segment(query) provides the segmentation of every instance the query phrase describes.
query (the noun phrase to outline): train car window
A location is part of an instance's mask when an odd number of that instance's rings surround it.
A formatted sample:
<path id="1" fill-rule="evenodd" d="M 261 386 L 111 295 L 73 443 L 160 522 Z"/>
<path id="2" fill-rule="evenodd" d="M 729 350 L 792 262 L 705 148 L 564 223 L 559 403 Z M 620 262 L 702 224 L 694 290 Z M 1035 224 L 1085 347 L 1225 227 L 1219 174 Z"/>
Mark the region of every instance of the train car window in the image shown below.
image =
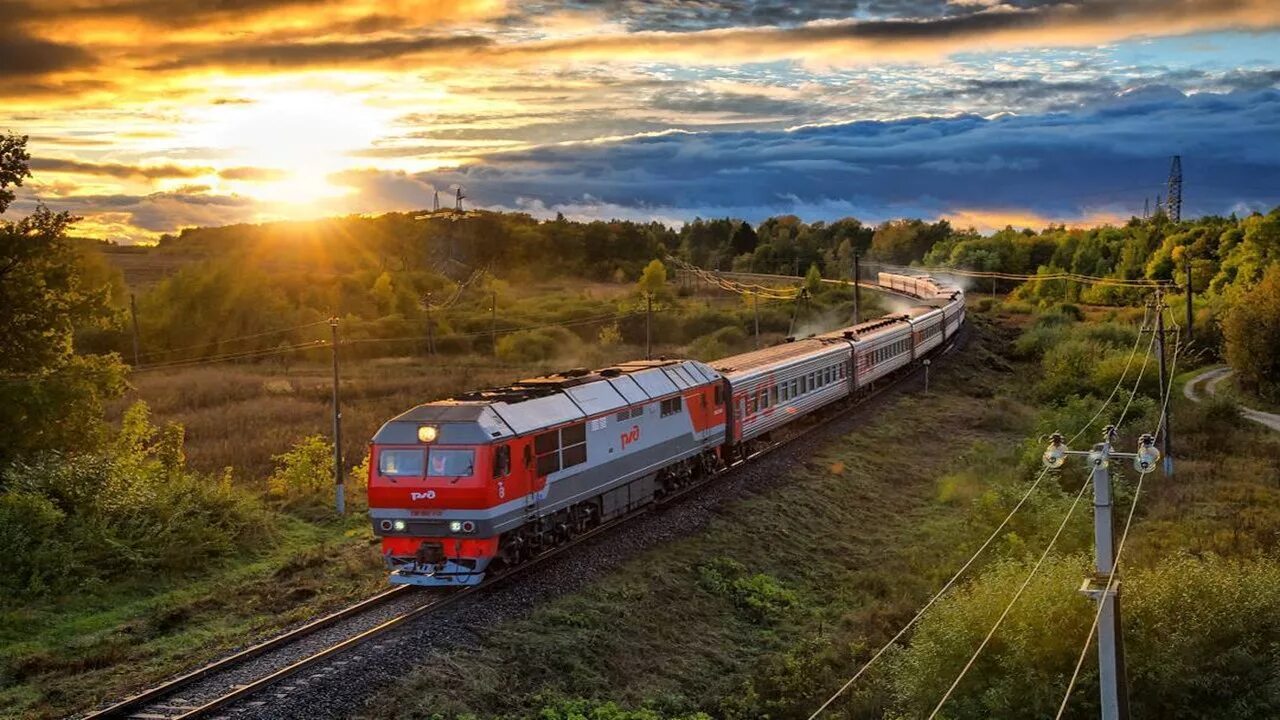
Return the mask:
<path id="1" fill-rule="evenodd" d="M 660 406 L 660 415 L 664 417 L 682 412 L 682 397 L 676 397 L 670 399 L 661 401 Z"/>
<path id="2" fill-rule="evenodd" d="M 559 449 L 559 431 L 553 430 L 535 436 L 534 443 L 535 453 L 540 456 L 554 452 Z"/>
<path id="3" fill-rule="evenodd" d="M 780 386 L 779 394 L 779 398 L 781 402 L 785 402 L 789 400 L 789 396 L 788 392 L 789 388 L 789 383 L 785 382 Z"/>
<path id="4" fill-rule="evenodd" d="M 770 406 L 778 404 L 778 390 L 777 386 L 773 386 L 769 388 L 770 398 Z"/>
<path id="5" fill-rule="evenodd" d="M 424 469 L 424 454 L 422 450 L 382 450 L 379 454 L 379 471 L 381 475 L 390 477 L 405 476 L 422 476 Z"/>
<path id="6" fill-rule="evenodd" d="M 562 447 L 567 447 L 571 445 L 575 445 L 586 441 L 586 432 L 584 423 L 579 423 L 561 428 L 561 438 L 560 443 Z"/>
<path id="7" fill-rule="evenodd" d="M 751 394 L 747 399 L 747 406 L 746 415 L 754 415 L 757 411 L 757 399 L 755 394 Z"/>
<path id="8" fill-rule="evenodd" d="M 714 386 L 714 404 L 718 407 L 724 405 L 724 397 L 723 386 L 719 384 Z"/>
<path id="9" fill-rule="evenodd" d="M 495 478 L 505 477 L 510 474 L 510 446 L 506 445 L 501 445 L 495 449 L 493 468 L 493 474 Z"/>
<path id="10" fill-rule="evenodd" d="M 799 395 L 799 381 L 793 378 L 790 383 L 790 395 L 793 399 Z"/>
<path id="11" fill-rule="evenodd" d="M 428 476 L 437 477 L 464 477 L 472 475 L 474 471 L 474 449 L 451 449 L 434 447 L 429 450 Z"/>

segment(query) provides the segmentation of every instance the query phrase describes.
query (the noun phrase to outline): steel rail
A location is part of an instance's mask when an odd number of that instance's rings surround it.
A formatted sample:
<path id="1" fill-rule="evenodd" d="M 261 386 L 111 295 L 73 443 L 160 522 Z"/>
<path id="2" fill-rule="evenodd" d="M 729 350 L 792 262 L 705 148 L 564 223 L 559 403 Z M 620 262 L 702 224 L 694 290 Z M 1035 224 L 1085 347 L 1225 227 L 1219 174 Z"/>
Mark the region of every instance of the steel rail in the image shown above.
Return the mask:
<path id="1" fill-rule="evenodd" d="M 411 590 L 407 585 L 389 589 L 281 634 L 205 665 L 99 710 L 84 716 L 83 720 L 106 720 L 110 718 L 127 717 L 128 713 L 142 708 L 152 701 L 171 694 L 213 674 L 250 660 L 270 651 L 284 646 L 382 604 Z"/>

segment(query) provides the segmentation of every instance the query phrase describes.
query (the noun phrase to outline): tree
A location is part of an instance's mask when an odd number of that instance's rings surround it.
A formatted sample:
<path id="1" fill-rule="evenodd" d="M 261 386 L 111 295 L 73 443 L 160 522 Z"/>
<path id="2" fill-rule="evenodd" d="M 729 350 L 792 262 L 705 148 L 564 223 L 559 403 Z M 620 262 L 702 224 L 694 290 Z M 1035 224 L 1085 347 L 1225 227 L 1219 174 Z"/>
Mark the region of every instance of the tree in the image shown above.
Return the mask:
<path id="1" fill-rule="evenodd" d="M 31 215 L 16 221 L 0 221 L 0 337 L 5 338 L 0 350 L 0 428 L 0 468 L 19 456 L 42 450 L 83 448 L 103 439 L 102 405 L 124 391 L 124 369 L 117 356 L 76 356 L 72 342 L 74 329 L 108 313 L 108 289 L 88 287 L 81 279 L 81 257 L 65 233 L 74 219 L 66 213 L 55 213 L 42 206 Z M 19 183 L 28 173 L 25 138 L 0 138 L 0 188 Z M 7 192 L 0 200 L 0 209 L 6 208 L 13 194 Z"/>
<path id="2" fill-rule="evenodd" d="M 1261 281 L 1250 289 L 1241 292 L 1226 314 L 1223 324 L 1227 360 L 1237 373 L 1241 386 L 1269 400 L 1280 400 L 1280 264 L 1273 264 L 1267 270 Z"/>
<path id="3" fill-rule="evenodd" d="M 30 157 L 26 149 L 27 137 L 10 133 L 5 135 L 0 135 L 0 213 L 4 213 L 15 198 L 15 193 L 7 188 L 10 186 L 21 186 L 25 177 L 30 177 L 29 165 Z"/>
<path id="4" fill-rule="evenodd" d="M 812 295 L 817 293 L 821 289 L 822 281 L 822 275 L 818 265 L 815 263 L 810 265 L 805 277 L 804 284 L 805 289 Z"/>
<path id="5" fill-rule="evenodd" d="M 657 297 L 667 292 L 667 271 L 664 264 L 659 259 L 654 259 L 645 267 L 636 287 L 642 295 Z"/>

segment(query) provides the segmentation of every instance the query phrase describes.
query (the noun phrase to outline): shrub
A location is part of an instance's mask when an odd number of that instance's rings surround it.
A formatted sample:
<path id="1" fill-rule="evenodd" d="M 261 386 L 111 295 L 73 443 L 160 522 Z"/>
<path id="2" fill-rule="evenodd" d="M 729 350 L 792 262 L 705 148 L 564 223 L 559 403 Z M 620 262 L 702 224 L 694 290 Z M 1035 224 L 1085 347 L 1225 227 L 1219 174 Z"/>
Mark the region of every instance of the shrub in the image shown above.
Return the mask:
<path id="1" fill-rule="evenodd" d="M 138 403 L 126 410 L 121 429 L 107 450 L 93 454 L 46 453 L 6 468 L 0 502 L 0 554 L 4 569 L 0 587 L 12 593 L 40 595 L 71 585 L 143 571 L 173 572 L 189 569 L 194 565 L 260 543 L 271 535 L 263 508 L 253 498 L 232 487 L 228 476 L 217 479 L 198 476 L 185 469 L 182 426 L 153 427 L 145 404 Z"/>
<path id="2" fill-rule="evenodd" d="M 268 479 L 268 492 L 288 508 L 313 502 L 333 487 L 333 445 L 320 435 L 311 435 L 300 440 L 291 450 L 273 457 L 277 466 L 275 471 Z"/>
<path id="3" fill-rule="evenodd" d="M 520 331 L 500 337 L 497 344 L 497 355 L 502 361 L 515 364 L 547 361 L 574 350 L 580 344 L 577 336 L 564 328 L 554 327 L 535 330 Z"/>
<path id="4" fill-rule="evenodd" d="M 756 621 L 771 621 L 779 619 L 789 611 L 799 605 L 799 599 L 795 592 L 785 587 L 775 578 L 764 573 L 749 574 L 744 566 L 738 561 L 726 558 L 717 558 L 699 567 L 699 583 L 707 592 L 730 598 L 735 606 Z"/>

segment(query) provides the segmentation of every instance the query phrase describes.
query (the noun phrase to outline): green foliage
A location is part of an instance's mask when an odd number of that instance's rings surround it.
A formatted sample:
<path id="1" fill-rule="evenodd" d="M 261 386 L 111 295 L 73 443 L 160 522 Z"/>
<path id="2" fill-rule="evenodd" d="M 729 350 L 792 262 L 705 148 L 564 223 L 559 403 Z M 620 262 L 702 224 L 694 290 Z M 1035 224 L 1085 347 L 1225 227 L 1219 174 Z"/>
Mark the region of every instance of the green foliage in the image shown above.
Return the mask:
<path id="1" fill-rule="evenodd" d="M 1201 717 L 1270 718 L 1280 710 L 1280 565 L 1273 560 L 1241 561 L 1178 556 L 1149 569 L 1134 570 L 1125 577 L 1125 633 L 1132 711 L 1135 717 Z M 1085 557 L 1053 557 L 1040 570 L 945 708 L 946 716 L 954 719 L 1053 717 L 1093 616 L 1093 605 L 1074 591 L 1090 565 Z M 1010 599 L 1010 589 L 1019 586 L 1028 570 L 1026 563 L 1001 563 L 941 602 L 922 620 L 907 650 L 892 659 L 891 672 L 899 716 L 916 717 L 928 714 Z M 1097 680 L 1094 661 L 1088 659 L 1068 710 L 1071 718 L 1096 717 Z"/>
<path id="2" fill-rule="evenodd" d="M 21 186 L 25 178 L 30 177 L 29 164 L 30 156 L 26 148 L 28 136 L 18 136 L 12 133 L 0 134 L 0 213 L 4 213 L 15 197 L 15 192 L 9 186 Z"/>
<path id="3" fill-rule="evenodd" d="M 184 467 L 182 427 L 173 424 L 158 429 L 150 423 L 147 406 L 139 402 L 126 411 L 121 428 L 108 446 L 98 453 L 43 453 L 9 466 L 0 477 L 0 590 L 9 595 L 38 595 L 134 572 L 181 572 L 258 543 L 271 536 L 262 507 L 249 496 L 231 486 L 230 477 L 206 478 L 191 473 Z"/>
<path id="4" fill-rule="evenodd" d="M 534 715 L 538 720 L 711 720 L 711 716 L 701 712 L 668 714 L 658 709 L 648 708 L 626 709 L 611 701 L 606 702 L 582 699 L 561 699 L 544 705 Z"/>
<path id="5" fill-rule="evenodd" d="M 642 296 L 655 297 L 665 296 L 668 292 L 667 285 L 667 271 L 665 266 L 659 259 L 653 259 L 644 269 L 637 283 L 637 288 Z"/>
<path id="6" fill-rule="evenodd" d="M 1280 262 L 1270 266 L 1259 283 L 1243 292 L 1227 313 L 1223 323 L 1227 359 L 1236 373 L 1241 387 L 1271 401 L 1280 401 Z"/>
<path id="7" fill-rule="evenodd" d="M 516 332 L 499 337 L 497 345 L 497 355 L 500 360 L 513 364 L 543 362 L 574 352 L 580 342 L 575 334 L 564 328 L 552 327 Z"/>
<path id="8" fill-rule="evenodd" d="M 275 456 L 276 470 L 268 479 L 269 493 L 287 507 L 314 504 L 333 491 L 333 445 L 322 435 L 311 435 L 300 440 L 290 450 Z"/>
<path id="9" fill-rule="evenodd" d="M 777 621 L 800 604 L 796 593 L 782 585 L 776 578 L 762 573 L 750 574 L 742 564 L 730 558 L 717 558 L 698 567 L 699 583 L 707 592 L 729 598 L 746 616 L 758 622 Z"/>
<path id="10" fill-rule="evenodd" d="M 76 356 L 71 345 L 75 326 L 102 318 L 109 311 L 107 289 L 87 286 L 81 277 L 81 254 L 64 233 L 73 219 L 65 213 L 53 213 L 42 207 L 30 216 L 14 222 L 0 221 L 0 337 L 5 338 L 0 353 L 0 425 L 7 429 L 0 436 L 0 467 L 18 458 L 51 449 L 91 449 L 103 436 L 97 424 L 103 403 L 119 395 L 124 389 L 123 366 L 112 356 Z"/>
<path id="11" fill-rule="evenodd" d="M 811 295 L 816 294 L 822 289 L 822 275 L 818 265 L 815 263 L 810 265 L 805 277 L 804 283 L 804 287 Z"/>

